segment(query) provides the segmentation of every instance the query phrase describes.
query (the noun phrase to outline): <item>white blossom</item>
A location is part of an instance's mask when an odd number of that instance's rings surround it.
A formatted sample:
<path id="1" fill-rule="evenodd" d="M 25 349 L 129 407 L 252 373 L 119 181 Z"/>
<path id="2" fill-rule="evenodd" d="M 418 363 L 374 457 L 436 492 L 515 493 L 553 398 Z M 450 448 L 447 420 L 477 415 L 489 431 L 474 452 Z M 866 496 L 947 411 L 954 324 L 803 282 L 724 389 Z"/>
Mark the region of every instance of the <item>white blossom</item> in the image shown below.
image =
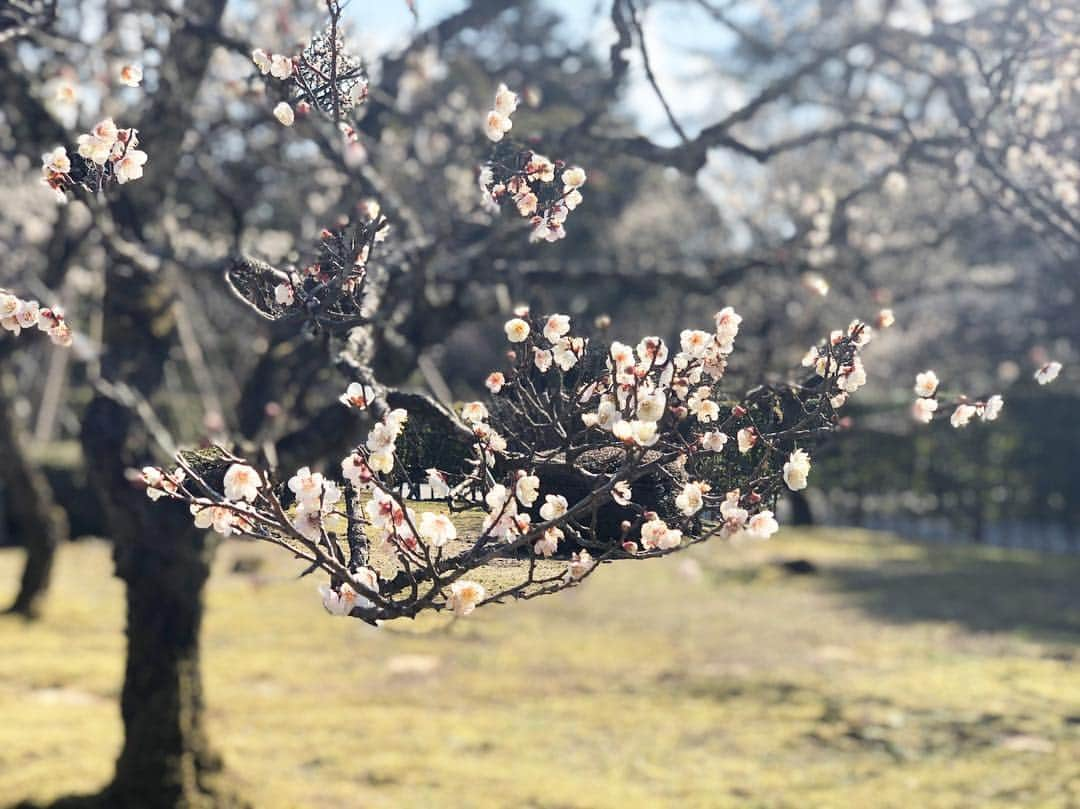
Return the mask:
<path id="1" fill-rule="evenodd" d="M 438 514 L 430 512 L 423 512 L 420 517 L 420 523 L 418 527 L 418 531 L 421 537 L 434 547 L 439 548 L 445 546 L 448 542 L 457 538 L 456 526 L 446 514 Z"/>
<path id="2" fill-rule="evenodd" d="M 1039 385 L 1045 385 L 1054 381 L 1059 375 L 1063 367 L 1061 363 L 1056 361 L 1051 361 L 1040 367 L 1035 373 L 1034 377 Z"/>
<path id="3" fill-rule="evenodd" d="M 480 584 L 470 580 L 459 579 L 451 584 L 450 588 L 451 592 L 446 604 L 457 616 L 466 616 L 472 613 L 476 607 L 486 596 L 486 589 Z"/>
<path id="4" fill-rule="evenodd" d="M 939 379 L 933 370 L 928 370 L 917 374 L 914 392 L 921 397 L 932 397 L 936 392 L 939 385 Z"/>
<path id="5" fill-rule="evenodd" d="M 287 102 L 281 101 L 273 109 L 273 116 L 283 125 L 288 127 L 293 125 L 295 120 L 295 114 L 293 108 Z"/>
<path id="6" fill-rule="evenodd" d="M 797 449 L 791 453 L 788 460 L 783 467 L 783 479 L 790 490 L 795 491 L 801 490 L 806 488 L 811 467 L 811 458 L 804 449 Z"/>
<path id="7" fill-rule="evenodd" d="M 231 500 L 237 500 L 254 501 L 258 495 L 258 490 L 262 485 L 262 481 L 255 469 L 248 465 L 234 463 L 226 471 L 223 484 L 225 497 Z"/>
<path id="8" fill-rule="evenodd" d="M 915 400 L 912 406 L 912 415 L 915 421 L 926 424 L 932 420 L 934 412 L 938 409 L 938 403 L 937 399 L 931 398 L 920 398 Z"/>

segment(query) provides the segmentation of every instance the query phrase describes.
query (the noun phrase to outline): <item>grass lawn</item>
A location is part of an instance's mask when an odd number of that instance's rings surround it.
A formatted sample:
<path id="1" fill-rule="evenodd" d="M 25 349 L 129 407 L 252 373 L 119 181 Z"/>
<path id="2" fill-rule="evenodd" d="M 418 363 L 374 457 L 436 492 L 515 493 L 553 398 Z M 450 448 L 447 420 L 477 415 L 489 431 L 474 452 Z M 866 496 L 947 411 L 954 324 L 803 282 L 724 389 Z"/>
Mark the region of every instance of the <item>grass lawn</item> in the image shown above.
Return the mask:
<path id="1" fill-rule="evenodd" d="M 295 581 L 295 566 L 279 552 L 237 542 L 224 545 L 210 586 L 204 657 L 210 728 L 235 777 L 259 809 L 294 807 L 770 807 L 856 807 L 922 809 L 953 807 L 1080 807 L 1080 560 L 1030 554 L 917 546 L 863 531 L 784 531 L 770 544 L 704 547 L 666 560 L 610 566 L 570 593 L 522 604 L 487 608 L 457 623 L 441 616 L 377 629 L 323 614 L 313 579 Z M 94 790 L 107 780 L 121 738 L 116 702 L 123 662 L 122 594 L 104 544 L 84 543 L 63 549 L 46 615 L 38 625 L 0 619 L 0 804 Z M 14 550 L 0 553 L 0 604 L 13 597 L 20 557 Z M 792 576 L 771 563 L 778 559 L 810 559 L 817 573 Z M 237 560 L 262 560 L 256 572 L 233 573 Z"/>

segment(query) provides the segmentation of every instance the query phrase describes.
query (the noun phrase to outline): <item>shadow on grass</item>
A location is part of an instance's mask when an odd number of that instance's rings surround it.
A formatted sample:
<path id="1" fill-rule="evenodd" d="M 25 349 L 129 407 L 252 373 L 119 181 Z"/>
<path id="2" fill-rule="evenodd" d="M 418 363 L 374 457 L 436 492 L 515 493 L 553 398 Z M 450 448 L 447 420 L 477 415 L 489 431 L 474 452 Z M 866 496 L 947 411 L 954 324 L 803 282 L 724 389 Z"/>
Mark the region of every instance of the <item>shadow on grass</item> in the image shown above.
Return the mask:
<path id="1" fill-rule="evenodd" d="M 928 622 L 955 622 L 977 632 L 1015 632 L 1035 640 L 1080 645 L 1080 560 L 1049 556 L 1008 556 L 978 549 L 953 550 L 922 546 L 916 559 L 882 559 L 871 565 L 832 564 L 824 566 L 824 581 L 834 589 L 850 596 L 854 604 L 877 618 L 898 623 Z"/>

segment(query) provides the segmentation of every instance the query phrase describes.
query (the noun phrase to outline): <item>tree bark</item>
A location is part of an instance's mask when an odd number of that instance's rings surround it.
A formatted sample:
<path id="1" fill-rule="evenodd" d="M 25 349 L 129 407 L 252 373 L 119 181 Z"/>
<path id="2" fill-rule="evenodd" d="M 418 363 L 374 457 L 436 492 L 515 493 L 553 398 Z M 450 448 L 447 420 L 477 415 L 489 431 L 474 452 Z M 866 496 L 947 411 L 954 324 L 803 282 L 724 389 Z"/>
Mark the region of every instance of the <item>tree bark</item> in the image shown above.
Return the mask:
<path id="1" fill-rule="evenodd" d="M 204 589 L 215 543 L 204 531 L 195 528 L 188 510 L 178 503 L 149 501 L 141 487 L 130 484 L 126 470 L 150 462 L 151 438 L 133 410 L 100 394 L 88 405 L 83 424 L 82 444 L 106 511 L 113 541 L 116 573 L 126 584 L 128 655 L 121 701 L 125 738 L 112 783 L 98 799 L 100 805 L 122 809 L 213 809 L 243 805 L 222 784 L 222 760 L 212 750 L 205 731 L 199 649 Z M 148 400 L 159 389 L 173 334 L 172 298 L 165 274 L 150 275 L 109 269 L 106 292 L 107 352 L 102 368 L 107 378 L 125 383 Z"/>
<path id="2" fill-rule="evenodd" d="M 0 379 L 0 458 L 4 459 L 0 472 L 5 485 L 5 495 L 20 538 L 26 550 L 26 559 L 17 596 L 6 612 L 30 619 L 38 618 L 50 582 L 56 548 L 68 537 L 67 519 L 63 509 L 56 504 L 51 487 L 43 472 L 28 457 L 25 442 L 20 439 L 7 379 Z"/>

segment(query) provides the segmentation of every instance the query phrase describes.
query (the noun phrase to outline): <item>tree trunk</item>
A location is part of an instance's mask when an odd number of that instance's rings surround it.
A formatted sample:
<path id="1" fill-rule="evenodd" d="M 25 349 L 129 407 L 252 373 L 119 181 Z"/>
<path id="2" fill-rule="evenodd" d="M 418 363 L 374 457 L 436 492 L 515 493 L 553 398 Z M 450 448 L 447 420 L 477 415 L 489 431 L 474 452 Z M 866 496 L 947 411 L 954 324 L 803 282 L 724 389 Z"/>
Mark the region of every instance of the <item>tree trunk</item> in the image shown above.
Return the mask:
<path id="1" fill-rule="evenodd" d="M 0 382 L 0 458 L 4 458 L 0 470 L 5 486 L 5 495 L 19 536 L 26 550 L 26 559 L 17 596 L 7 612 L 31 619 L 38 617 L 49 585 L 56 549 L 67 537 L 67 519 L 63 509 L 56 504 L 50 484 L 43 473 L 27 456 L 25 442 L 19 438 L 12 398 L 6 394 L 12 389 L 8 380 L 3 378 Z"/>
<path id="2" fill-rule="evenodd" d="M 211 750 L 205 729 L 199 651 L 204 589 L 215 544 L 203 530 L 196 529 L 186 506 L 168 501 L 151 502 L 141 487 L 130 484 L 128 470 L 151 462 L 152 435 L 132 409 L 99 393 L 91 402 L 84 416 L 82 438 L 84 453 L 108 516 L 117 574 L 127 585 L 127 661 L 121 704 L 125 738 L 112 783 L 98 799 L 101 805 L 117 809 L 215 809 L 243 805 L 222 784 L 222 760 Z M 173 334 L 173 301 L 166 274 L 109 272 L 106 290 L 106 342 L 109 347 L 102 369 L 109 379 L 121 380 L 149 401 L 161 385 Z"/>
<path id="3" fill-rule="evenodd" d="M 104 805 L 121 809 L 199 809 L 241 805 L 221 784 L 222 760 L 212 749 L 205 730 L 199 640 L 204 604 L 203 594 L 215 543 L 205 532 L 194 528 L 187 508 L 171 503 L 151 503 L 143 493 L 129 488 L 113 498 L 111 514 L 116 529 L 114 551 L 117 574 L 127 586 L 127 623 L 128 655 L 120 707 L 126 734 L 113 781 L 103 794 Z"/>
<path id="4" fill-rule="evenodd" d="M 812 509 L 809 500 L 803 491 L 793 491 L 789 493 L 789 500 L 791 507 L 791 524 L 795 526 L 809 526 L 814 525 L 814 518 Z"/>

